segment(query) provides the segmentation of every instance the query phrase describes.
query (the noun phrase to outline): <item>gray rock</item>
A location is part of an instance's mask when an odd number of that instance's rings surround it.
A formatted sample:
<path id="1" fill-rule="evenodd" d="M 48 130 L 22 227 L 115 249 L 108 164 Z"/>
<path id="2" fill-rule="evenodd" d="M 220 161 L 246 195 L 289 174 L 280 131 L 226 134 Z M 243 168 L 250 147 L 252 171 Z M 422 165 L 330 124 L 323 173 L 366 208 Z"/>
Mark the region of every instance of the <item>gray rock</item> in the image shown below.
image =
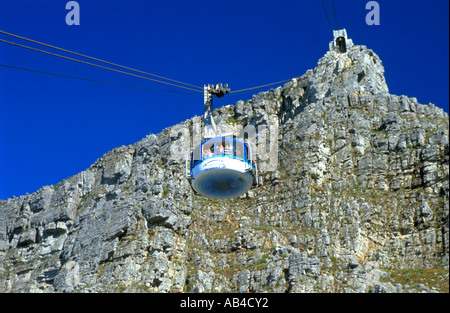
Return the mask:
<path id="1" fill-rule="evenodd" d="M 448 190 L 449 159 L 448 152 L 448 115 L 436 106 L 419 104 L 417 99 L 389 94 L 381 60 L 372 50 L 354 44 L 347 53 L 327 52 L 318 62 L 316 67 L 282 86 L 255 95 L 250 99 L 216 109 L 213 114 L 221 129 L 237 133 L 247 125 L 277 127 L 274 164 L 263 154 L 257 156 L 260 186 L 241 198 L 221 201 L 194 196 L 184 175 L 184 159 L 170 158 L 171 146 L 183 140 L 183 129 L 188 133 L 200 132 L 201 118 L 196 117 L 164 130 L 159 134 L 151 134 L 134 144 L 114 149 L 100 158 L 85 171 L 66 179 L 54 186 L 46 186 L 32 194 L 0 201 L 0 292 L 378 292 L 439 292 L 439 283 L 405 286 L 389 281 L 390 270 L 407 268 L 448 268 Z"/>

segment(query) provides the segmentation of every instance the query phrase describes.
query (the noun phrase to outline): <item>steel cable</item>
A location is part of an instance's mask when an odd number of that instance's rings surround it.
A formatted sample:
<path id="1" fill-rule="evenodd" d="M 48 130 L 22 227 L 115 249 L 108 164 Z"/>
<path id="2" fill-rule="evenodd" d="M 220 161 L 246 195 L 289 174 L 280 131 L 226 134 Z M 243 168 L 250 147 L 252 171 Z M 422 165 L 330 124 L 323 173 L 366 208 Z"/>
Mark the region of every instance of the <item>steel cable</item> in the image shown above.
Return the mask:
<path id="1" fill-rule="evenodd" d="M 44 71 L 26 68 L 8 65 L 4 64 L 0 64 L 1 67 L 26 71 L 57 76 L 61 77 L 70 78 L 87 81 L 102 83 L 121 86 L 128 87 L 144 89 L 174 93 L 193 95 L 197 96 L 199 95 L 193 93 L 174 90 L 170 90 L 154 88 L 141 86 L 132 85 L 113 82 L 106 81 L 87 78 L 80 77 L 76 76 L 62 74 Z"/>
<path id="2" fill-rule="evenodd" d="M 8 41 L 1 39 L 0 40 L 2 42 L 3 42 L 20 47 L 47 54 L 50 55 L 55 56 L 69 60 L 81 63 L 100 68 L 128 75 L 144 79 L 177 87 L 182 88 L 189 90 L 198 92 L 203 93 L 203 91 L 201 91 L 194 89 L 182 86 L 177 85 L 170 83 L 161 81 L 147 77 L 142 76 L 126 72 L 120 70 L 114 69 L 99 65 L 84 61 L 53 53 L 35 48 Z"/>
<path id="3" fill-rule="evenodd" d="M 65 49 L 61 48 L 51 45 L 34 40 L 17 35 L 0 30 L 0 33 L 17 38 L 31 42 L 48 47 L 59 50 L 64 52 L 69 53 L 86 58 L 93 60 L 125 69 L 137 72 L 155 77 L 166 80 L 174 82 L 188 86 L 198 88 L 202 90 L 203 90 L 203 87 L 201 87 L 189 84 L 179 81 L 171 79 L 161 76 L 142 71 L 110 62 L 100 59 L 92 57 L 82 54 Z"/>

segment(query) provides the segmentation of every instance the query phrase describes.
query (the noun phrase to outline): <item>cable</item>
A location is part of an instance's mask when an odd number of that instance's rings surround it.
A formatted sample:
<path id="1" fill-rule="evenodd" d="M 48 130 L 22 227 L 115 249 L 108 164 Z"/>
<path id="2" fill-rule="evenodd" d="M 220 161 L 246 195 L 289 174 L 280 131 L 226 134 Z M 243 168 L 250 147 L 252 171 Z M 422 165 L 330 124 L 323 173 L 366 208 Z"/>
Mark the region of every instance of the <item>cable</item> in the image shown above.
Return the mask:
<path id="1" fill-rule="evenodd" d="M 85 64 L 116 72 L 124 74 L 157 82 L 185 89 L 202 93 L 204 92 L 197 90 L 186 87 L 173 84 L 149 78 L 118 70 L 91 63 L 84 61 L 79 60 L 46 51 L 35 48 L 30 47 L 12 42 L 0 39 L 1 42 L 4 42 L 9 44 L 36 51 L 54 56 Z M 273 85 L 289 81 L 292 79 L 284 80 L 268 84 L 258 86 L 234 91 L 229 93 L 236 93 L 255 89 Z"/>
<path id="2" fill-rule="evenodd" d="M 32 72 L 51 75 L 56 76 L 77 79 L 82 80 L 102 83 L 115 85 L 129 87 L 166 92 L 177 93 L 182 94 L 195 95 L 197 96 L 198 94 L 191 93 L 179 91 L 170 90 L 154 88 L 125 84 L 118 83 L 112 82 L 81 77 L 56 73 L 44 71 L 37 70 L 26 68 L 13 66 L 4 64 L 0 64 L 0 66 L 8 68 L 15 69 Z M 277 84 L 280 83 L 289 81 L 292 79 L 287 79 L 289 80 L 285 80 L 273 83 L 255 87 L 243 89 L 235 91 L 229 93 L 237 93 L 246 91 L 259 88 Z"/>
<path id="3" fill-rule="evenodd" d="M 0 30 L 0 33 L 17 38 L 38 44 L 55 49 L 93 60 L 101 62 L 118 67 L 152 76 L 170 81 L 200 89 L 202 91 L 194 89 L 146 77 L 122 71 L 76 59 L 54 53 L 23 45 L 5 40 L 1 39 L 0 40 L 2 42 L 39 52 L 81 63 L 116 72 L 165 84 L 189 90 L 203 93 L 203 87 L 196 86 L 160 76 L 113 63 L 101 59 L 95 58 L 75 52 L 54 46 L 17 35 Z M 229 93 L 237 93 L 273 85 L 289 81 L 290 79 L 282 81 L 234 91 Z M 46 72 L 41 72 L 44 73 L 51 74 L 60 76 L 71 77 L 67 75 L 58 74 Z M 331 28 L 330 22 L 324 5 L 323 0 L 322 1 L 327 18 L 330 28 Z M 84 79 L 77 77 L 72 77 L 73 78 Z"/>
<path id="4" fill-rule="evenodd" d="M 334 15 L 335 20 L 336 24 L 336 27 L 338 31 L 339 29 L 337 20 L 336 13 L 334 4 L 334 0 L 332 0 L 332 4 Z"/>
<path id="5" fill-rule="evenodd" d="M 203 91 L 201 91 L 194 89 L 169 83 L 142 76 L 114 69 L 91 63 L 84 61 L 79 60 L 65 56 L 38 49 L 15 43 L 1 39 L 0 40 L 2 42 L 4 42 L 9 44 L 36 51 L 54 56 L 85 64 L 104 69 L 136 77 L 141 78 L 148 80 L 165 84 L 189 90 L 198 92 L 203 93 Z"/>
<path id="6" fill-rule="evenodd" d="M 144 89 L 160 91 L 167 92 L 192 95 L 198 96 L 198 94 L 173 90 L 169 90 L 153 88 L 140 86 L 131 85 L 112 82 L 105 81 L 86 78 L 68 75 L 49 72 L 31 69 L 13 66 L 2 64 L 0 64 L 0 66 L 8 68 L 22 70 L 26 71 L 39 73 L 51 75 L 63 77 L 89 81 L 102 83 L 115 85 L 129 87 Z"/>
<path id="7" fill-rule="evenodd" d="M 167 78 L 157 75 L 142 71 L 110 62 L 99 59 L 75 52 L 54 46 L 44 43 L 27 38 L 10 33 L 0 30 L 0 33 L 17 38 L 38 44 L 55 49 L 76 55 L 93 60 L 105 63 L 111 65 L 119 67 L 125 69 L 130 70 L 144 74 L 174 82 L 203 90 L 203 87 L 201 87 L 185 83 L 175 80 Z"/>
<path id="8" fill-rule="evenodd" d="M 273 85 L 289 81 L 292 79 L 286 79 L 288 80 L 284 80 L 268 84 L 258 86 L 244 89 L 233 91 L 232 91 L 228 94 L 235 93 L 251 90 L 264 87 Z"/>
<path id="9" fill-rule="evenodd" d="M 325 5 L 323 0 L 322 1 L 323 7 L 328 23 L 329 26 L 331 31 L 333 31 L 331 25 L 327 12 Z"/>

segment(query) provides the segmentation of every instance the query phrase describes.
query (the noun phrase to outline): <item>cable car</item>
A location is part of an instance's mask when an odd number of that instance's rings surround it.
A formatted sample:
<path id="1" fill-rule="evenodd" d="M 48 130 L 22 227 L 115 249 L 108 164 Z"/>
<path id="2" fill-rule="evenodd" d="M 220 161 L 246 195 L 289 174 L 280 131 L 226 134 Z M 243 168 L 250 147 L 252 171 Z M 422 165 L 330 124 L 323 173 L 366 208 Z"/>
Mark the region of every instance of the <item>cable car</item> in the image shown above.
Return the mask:
<path id="1" fill-rule="evenodd" d="M 258 180 L 256 163 L 253 159 L 251 150 L 248 144 L 234 138 L 228 137 L 219 137 L 206 140 L 196 146 L 190 154 L 190 158 L 186 158 L 186 173 L 192 188 L 197 194 L 201 194 L 210 198 L 223 199 L 238 197 L 257 185 Z"/>
<path id="2" fill-rule="evenodd" d="M 221 98 L 226 94 L 230 92 L 228 85 L 219 84 L 215 85 L 204 85 L 204 117 L 205 135 L 202 142 L 195 147 L 186 157 L 186 176 L 194 192 L 211 198 L 224 199 L 237 197 L 243 194 L 253 187 L 257 187 L 258 177 L 256 162 L 254 161 L 250 145 L 237 139 L 231 134 L 218 134 L 216 125 L 213 116 L 213 106 L 212 102 L 213 95 Z"/>

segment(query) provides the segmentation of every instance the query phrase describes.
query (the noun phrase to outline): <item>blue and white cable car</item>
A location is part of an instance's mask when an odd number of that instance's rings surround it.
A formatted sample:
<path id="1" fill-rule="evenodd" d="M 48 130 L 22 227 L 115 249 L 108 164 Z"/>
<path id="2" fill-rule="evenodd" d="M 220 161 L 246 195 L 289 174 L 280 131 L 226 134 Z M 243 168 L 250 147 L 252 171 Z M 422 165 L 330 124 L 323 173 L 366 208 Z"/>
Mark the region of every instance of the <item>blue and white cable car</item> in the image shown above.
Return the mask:
<path id="1" fill-rule="evenodd" d="M 194 192 L 211 198 L 222 199 L 238 197 L 246 192 L 251 188 L 257 186 L 258 178 L 256 163 L 253 158 L 251 149 L 248 144 L 236 139 L 230 134 L 217 135 L 216 126 L 212 114 L 212 96 L 215 95 L 220 98 L 230 91 L 227 85 L 223 86 L 219 83 L 217 86 L 209 85 L 205 85 L 204 90 L 204 114 L 205 134 L 204 141 L 195 147 L 186 158 L 186 175 Z"/>
<path id="2" fill-rule="evenodd" d="M 256 164 L 253 159 L 251 150 L 248 144 L 234 138 L 224 137 L 219 137 L 207 140 L 196 146 L 190 154 L 190 162 L 186 161 L 186 173 L 192 187 L 195 192 L 211 198 L 222 199 L 238 197 L 246 192 L 251 188 L 257 186 L 257 171 Z"/>

